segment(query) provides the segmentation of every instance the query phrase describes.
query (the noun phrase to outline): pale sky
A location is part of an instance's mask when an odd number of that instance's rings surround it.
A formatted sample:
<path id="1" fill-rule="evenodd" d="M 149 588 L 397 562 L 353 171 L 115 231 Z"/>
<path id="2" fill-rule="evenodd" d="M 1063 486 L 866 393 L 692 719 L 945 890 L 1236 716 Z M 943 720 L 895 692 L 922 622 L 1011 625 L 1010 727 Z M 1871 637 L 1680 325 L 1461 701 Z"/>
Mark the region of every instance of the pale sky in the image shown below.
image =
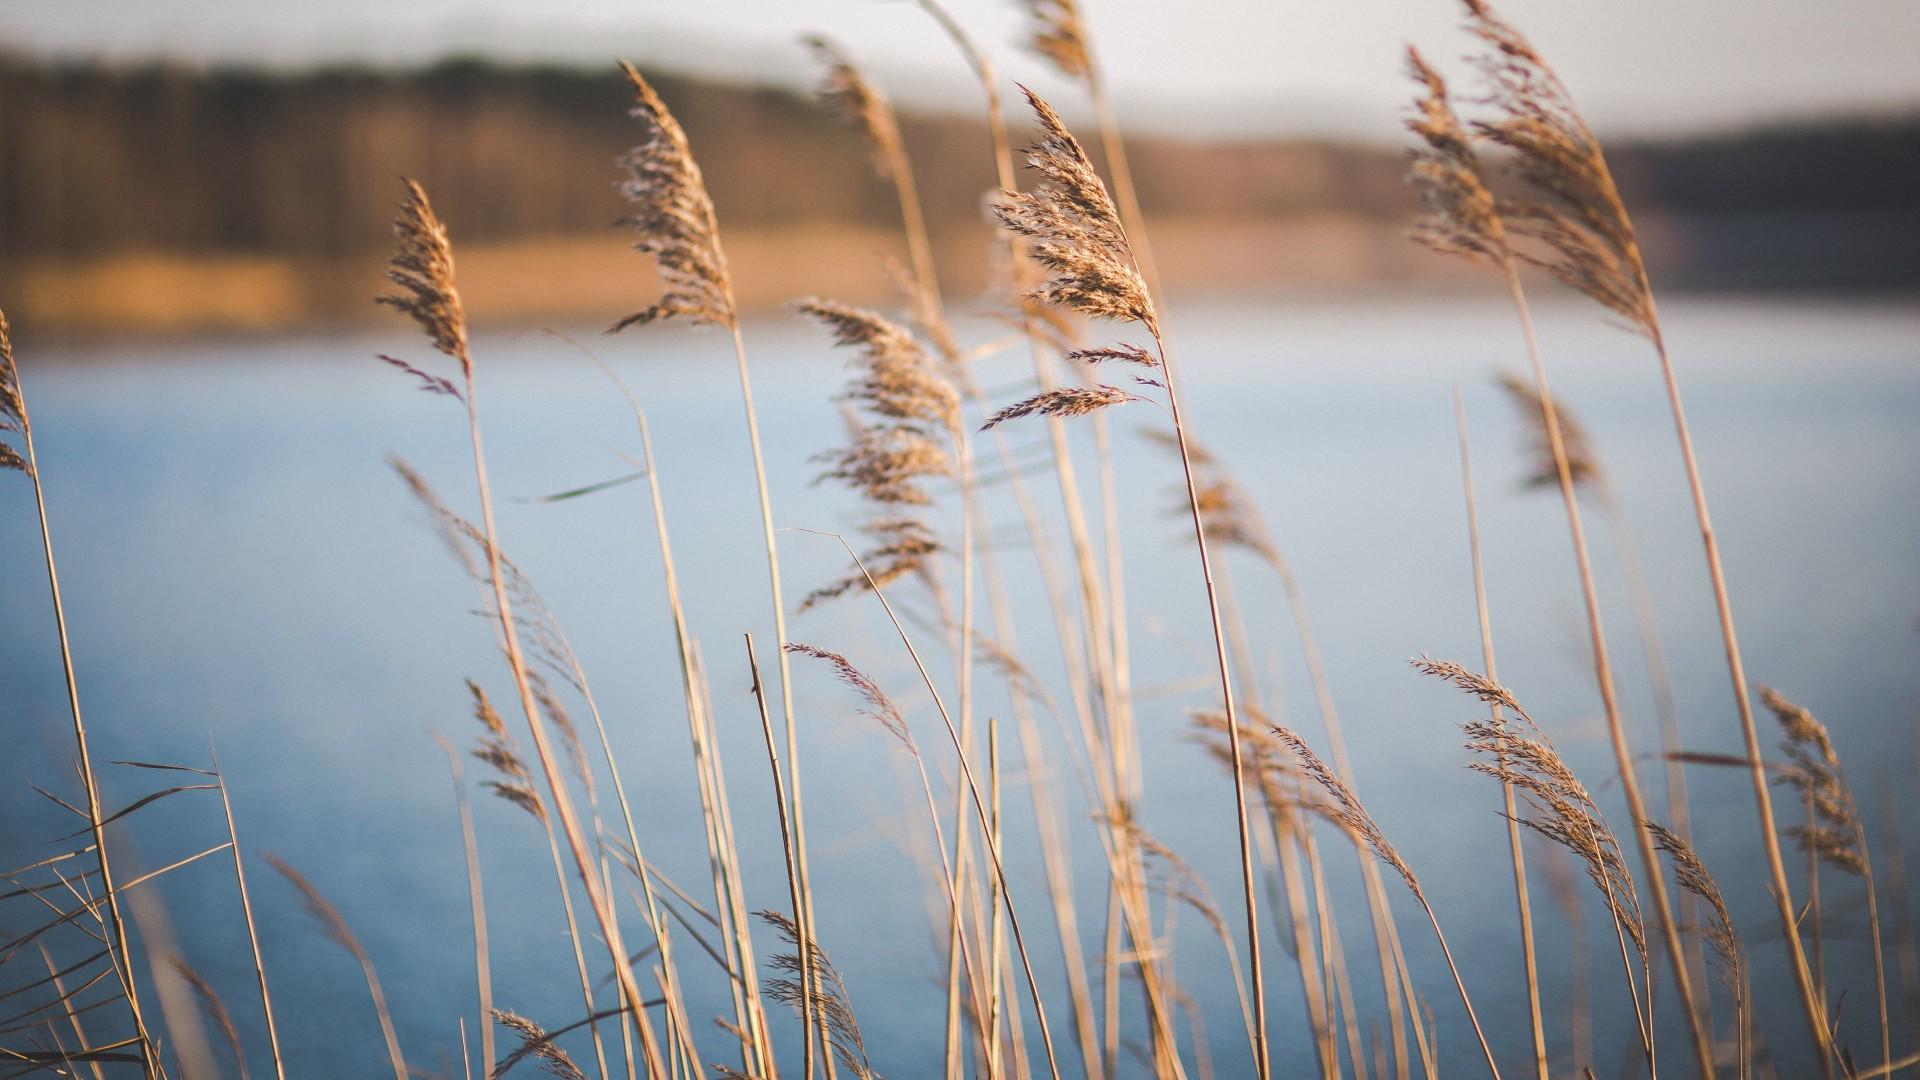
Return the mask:
<path id="1" fill-rule="evenodd" d="M 900 101 L 971 109 L 964 71 L 926 17 L 906 0 L 340 0 L 8 0 L 0 9 L 0 44 L 76 56 L 142 57 L 163 54 L 199 60 L 305 64 L 320 61 L 407 62 L 459 52 L 586 63 L 627 56 L 645 67 L 798 83 L 811 77 L 796 36 L 816 30 L 841 40 Z M 1613 133 L 1671 133 L 1834 111 L 1876 112 L 1920 107 L 1920 0 L 1507 0 L 1500 7 L 1556 65 L 1595 126 Z M 1099 56 L 1132 127 L 1219 133 L 1330 133 L 1393 138 L 1407 94 L 1399 53 L 1409 41 L 1451 67 L 1467 47 L 1451 0 L 1082 0 Z M 995 55 L 1004 76 L 1029 82 L 1069 106 L 1074 96 L 1017 47 L 1020 19 L 1011 0 L 950 0 L 950 8 Z"/>

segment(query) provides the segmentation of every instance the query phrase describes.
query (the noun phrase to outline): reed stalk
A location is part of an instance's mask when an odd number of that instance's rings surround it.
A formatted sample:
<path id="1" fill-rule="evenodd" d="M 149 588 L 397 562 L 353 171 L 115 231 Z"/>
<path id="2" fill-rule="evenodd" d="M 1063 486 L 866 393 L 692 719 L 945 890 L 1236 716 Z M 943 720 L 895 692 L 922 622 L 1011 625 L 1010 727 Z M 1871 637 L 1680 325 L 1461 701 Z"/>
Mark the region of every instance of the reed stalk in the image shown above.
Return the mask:
<path id="1" fill-rule="evenodd" d="M 233 856 L 236 887 L 248 936 L 253 969 L 263 1011 L 272 1062 L 277 1080 L 285 1080 L 284 1064 L 258 937 L 229 795 L 216 753 L 210 748 L 213 769 L 221 797 L 223 812 L 229 835 L 229 845 Z"/>
<path id="2" fill-rule="evenodd" d="M 751 678 L 751 688 L 759 713 L 775 790 L 775 798 L 789 887 L 789 897 L 796 927 L 801 926 L 802 897 L 796 852 L 796 841 L 789 816 L 790 806 L 784 788 L 784 781 L 751 634 L 744 635 Z M 805 1065 L 806 1073 L 811 1076 L 814 1043 L 811 1017 L 815 1015 L 813 996 L 817 986 L 813 971 L 812 947 L 803 936 L 797 952 Z"/>
<path id="3" fill-rule="evenodd" d="M 78 772 L 86 795 L 85 814 L 101 878 L 107 927 L 112 939 L 109 956 L 126 1000 L 139 1044 L 143 1070 L 150 1080 L 164 1072 L 145 1021 L 105 836 L 98 782 L 91 762 L 91 749 L 78 694 L 76 674 L 31 421 L 11 341 L 10 326 L 4 312 L 0 310 L 0 436 L 12 430 L 20 437 L 20 453 L 0 441 L 0 470 L 11 468 L 24 472 L 31 482 L 77 757 Z"/>
<path id="4" fill-rule="evenodd" d="M 1521 939 L 1536 1074 L 1540 1080 L 1548 1080 L 1549 1072 L 1540 998 L 1533 923 L 1514 789 L 1510 780 L 1501 777 L 1502 812 L 1506 822 L 1510 860 Z M 1464 499 L 1478 623 L 1484 664 L 1489 680 L 1498 681 L 1476 507 L 1466 415 L 1460 390 L 1455 387 L 1453 396 L 1460 455 Z M 1492 723 L 1501 723 L 1500 704 L 1489 702 Z"/>

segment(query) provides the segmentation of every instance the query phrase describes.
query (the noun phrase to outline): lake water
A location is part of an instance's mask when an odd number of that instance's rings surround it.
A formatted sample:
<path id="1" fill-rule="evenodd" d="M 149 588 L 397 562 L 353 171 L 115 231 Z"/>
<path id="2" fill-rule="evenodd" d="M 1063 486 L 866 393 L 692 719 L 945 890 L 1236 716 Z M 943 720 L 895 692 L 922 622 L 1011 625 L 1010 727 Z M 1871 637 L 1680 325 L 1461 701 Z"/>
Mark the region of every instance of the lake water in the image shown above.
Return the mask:
<path id="1" fill-rule="evenodd" d="M 404 456 L 462 510 L 473 504 L 463 416 L 455 403 L 418 393 L 372 354 L 432 355 L 401 324 L 349 337 L 54 348 L 19 339 L 95 757 L 205 763 L 211 739 L 230 780 L 244 846 L 285 856 L 332 898 L 373 954 L 414 1064 L 459 1072 L 458 1016 L 474 1021 L 466 881 L 447 767 L 430 734 L 472 740 L 463 677 L 512 698 L 473 593 L 384 461 Z M 1580 600 L 1557 497 L 1522 491 L 1518 425 L 1488 376 L 1524 362 L 1509 312 L 1481 301 L 1305 299 L 1256 304 L 1190 300 L 1173 311 L 1194 428 L 1256 496 L 1303 582 L 1351 744 L 1359 792 L 1426 885 L 1503 1061 L 1521 1065 L 1528 1042 L 1497 793 L 1458 746 L 1474 703 L 1410 671 L 1420 652 L 1480 666 L 1450 390 L 1462 386 L 1472 428 L 1499 669 L 1622 826 L 1626 819 L 1584 655 Z M 1920 660 L 1920 304 L 1765 297 L 1671 300 L 1666 317 L 1722 542 L 1749 671 L 1825 719 L 1877 833 L 1884 802 L 1911 837 Z M 650 857 L 699 896 L 705 865 L 671 633 L 642 485 L 547 505 L 527 498 L 626 474 L 637 444 L 625 406 L 572 347 L 544 334 L 482 333 L 475 346 L 504 547 L 542 588 L 595 683 Z M 709 660 L 752 906 L 785 908 L 785 877 L 739 634 L 773 648 L 750 467 L 725 339 L 667 328 L 584 341 L 622 371 L 649 408 L 689 614 Z M 820 670 L 795 671 L 822 942 L 843 970 L 880 1073 L 934 1076 L 941 1056 L 942 969 L 907 831 L 925 828 L 903 759 Z M 1741 745 L 1690 506 L 1655 361 L 1643 343 L 1579 306 L 1547 304 L 1541 324 L 1557 391 L 1586 422 L 1632 520 L 1673 669 L 1684 746 L 1735 754 Z M 1146 791 L 1141 821 L 1200 870 L 1231 916 L 1237 876 L 1230 784 L 1190 737 L 1186 710 L 1205 705 L 1210 645 L 1194 555 L 1169 507 L 1178 470 L 1136 431 L 1164 423 L 1151 405 L 1113 412 Z M 0 703 L 7 737 L 0 800 L 8 865 L 29 861 L 73 822 L 27 784 L 72 796 L 71 743 L 27 483 L 0 475 Z M 378 1075 L 385 1058 L 357 968 L 308 921 L 292 891 L 256 859 L 249 866 L 284 1043 L 300 1074 Z M 808 458 L 837 441 L 841 363 L 815 328 L 775 317 L 747 325 L 780 524 L 847 530 L 861 515 Z M 499 1003 L 558 1027 L 580 1008 L 544 842 L 523 814 L 476 795 Z M 1758 1028 L 1789 1062 L 1805 1062 L 1743 771 L 1695 766 L 1689 774 L 1699 849 L 1726 889 L 1763 993 Z M 260 1073 L 266 1049 L 229 873 L 210 861 L 159 883 L 183 951 L 227 998 Z M 869 600 L 854 598 L 791 619 L 792 637 L 845 652 L 905 705 L 931 759 L 952 772 L 935 714 Z M 1324 746 L 1281 592 L 1253 563 L 1232 562 L 1267 697 Z M 1826 975 L 1862 1061 L 1877 1053 L 1861 888 L 1829 873 Z M 1246 1075 L 1246 1045 L 1217 943 L 1189 916 L 1179 929 L 1179 976 L 1203 1010 L 1220 1075 Z M 1037 575 L 1003 484 L 992 496 L 990 535 L 1018 602 L 1023 657 L 1044 676 L 1059 668 Z M 1646 753 L 1659 741 L 1616 551 L 1595 521 L 1596 555 L 1632 739 Z M 1449 1073 L 1475 1070 L 1472 1036 L 1416 907 L 1391 883 L 1419 990 L 1433 1005 Z M 151 867 L 219 841 L 218 806 L 187 794 L 139 815 L 119 849 Z M 1057 1031 L 1065 1032 L 1065 997 L 1025 802 L 1009 797 L 1009 870 L 1031 921 Z M 1277 1076 L 1312 1071 L 1296 976 L 1270 924 L 1267 953 Z M 1588 891 L 1600 1073 L 1629 1060 L 1630 1021 Z M 1353 861 L 1328 844 L 1333 893 L 1366 1016 L 1381 1014 Z M 1572 936 L 1536 878 L 1550 1034 L 1565 1062 Z M 1077 796 L 1068 812 L 1088 955 L 1097 957 L 1103 889 L 1098 852 Z M 841 572 L 833 541 L 790 531 L 782 540 L 791 598 Z M 722 984 L 682 953 L 705 1056 L 725 1060 Z M 1025 392 L 1023 359 L 1003 354 L 979 371 L 995 401 Z M 124 805 L 157 775 L 108 769 L 107 802 Z M 1671 1020 L 1661 1031 L 1662 1064 L 1688 1072 L 1684 1035 Z M 1042 461 L 1040 428 L 1007 428 L 1016 457 Z M 1004 692 L 987 685 L 979 714 L 1004 716 Z M 1661 806 L 1658 763 L 1646 763 L 1648 797 Z M 1056 490 L 1035 474 L 1059 536 Z M 1083 426 L 1075 436 L 1089 483 L 1094 466 Z"/>

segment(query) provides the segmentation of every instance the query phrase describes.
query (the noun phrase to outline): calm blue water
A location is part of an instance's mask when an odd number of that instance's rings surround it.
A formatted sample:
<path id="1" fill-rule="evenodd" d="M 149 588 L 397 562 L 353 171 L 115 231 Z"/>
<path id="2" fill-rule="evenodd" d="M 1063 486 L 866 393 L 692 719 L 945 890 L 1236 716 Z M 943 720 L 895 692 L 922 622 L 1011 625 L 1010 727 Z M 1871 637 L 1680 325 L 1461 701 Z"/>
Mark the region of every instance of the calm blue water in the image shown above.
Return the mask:
<path id="1" fill-rule="evenodd" d="M 355 337 L 65 348 L 19 339 L 96 757 L 206 763 L 211 740 L 230 778 L 244 846 L 287 857 L 335 901 L 374 956 L 414 1064 L 459 1071 L 458 1018 L 474 1010 L 465 875 L 446 763 L 430 734 L 472 739 L 461 679 L 474 676 L 505 704 L 511 689 L 470 589 L 384 461 L 409 459 L 460 509 L 474 505 L 462 414 L 371 360 L 376 351 L 430 354 L 398 325 Z M 1496 1045 L 1517 1066 L 1527 1043 L 1496 790 L 1463 767 L 1457 725 L 1477 710 L 1406 666 L 1419 652 L 1479 663 L 1450 391 L 1463 386 L 1473 436 L 1500 671 L 1624 825 L 1597 700 L 1585 676 L 1579 594 L 1557 498 L 1519 490 L 1518 428 L 1489 374 L 1522 362 L 1509 314 L 1491 302 L 1290 300 L 1261 305 L 1190 301 L 1173 311 L 1195 428 L 1255 493 L 1302 579 L 1352 745 L 1359 791 L 1429 889 Z M 1673 301 L 1667 313 L 1752 673 L 1825 719 L 1876 826 L 1885 799 L 1906 834 L 1920 833 L 1913 802 L 1920 618 L 1920 305 L 1767 298 Z M 571 347 L 542 334 L 490 333 L 475 343 L 504 546 L 545 592 L 594 682 L 651 859 L 698 897 L 706 874 L 677 673 L 650 518 L 640 484 L 554 505 L 524 499 L 624 474 L 638 445 L 625 406 Z M 786 882 L 739 635 L 773 649 L 751 476 L 730 356 L 722 337 L 663 330 L 586 341 L 625 374 L 650 409 L 684 590 L 709 663 L 753 906 L 784 908 Z M 822 943 L 843 969 L 881 1073 L 930 1076 L 940 1060 L 941 968 L 911 833 L 925 828 L 904 760 L 823 671 L 795 668 Z M 1136 430 L 1164 423 L 1152 406 L 1113 413 L 1149 829 L 1198 867 L 1231 915 L 1238 883 L 1229 784 L 1188 736 L 1187 709 L 1205 705 L 1210 646 L 1194 558 L 1169 507 L 1178 471 Z M 1635 529 L 1676 681 L 1684 745 L 1733 753 L 1741 747 L 1690 508 L 1654 360 L 1640 342 L 1575 306 L 1547 306 L 1541 320 L 1558 391 L 1589 425 Z M 33 859 L 73 822 L 27 783 L 72 796 L 71 745 L 28 485 L 0 475 L 0 703 L 7 737 L 0 800 L 8 865 Z M 304 1073 L 378 1074 L 385 1058 L 357 968 L 304 917 L 295 894 L 255 858 L 249 866 L 285 1045 Z M 496 1002 L 558 1027 L 580 1007 L 544 841 L 524 814 L 475 796 L 495 949 Z M 860 510 L 813 478 L 811 455 L 836 441 L 840 363 L 812 327 L 775 319 L 748 325 L 778 520 L 789 527 L 851 528 Z M 1786 986 L 1744 773 L 1698 766 L 1689 772 L 1699 849 L 1726 886 L 1762 988 Z M 267 1064 L 230 875 L 211 860 L 158 884 L 183 951 L 234 1009 L 258 1072 Z M 909 664 L 866 601 L 852 600 L 791 619 L 791 636 L 845 652 L 899 698 L 935 762 L 943 735 Z M 1281 593 L 1255 564 L 1232 562 L 1270 705 L 1323 743 Z M 1828 874 L 1827 977 L 1858 1047 L 1872 1042 L 1872 976 L 1858 883 Z M 1178 973 L 1203 1009 L 1220 1074 L 1244 1075 L 1247 1053 L 1218 946 L 1191 915 L 1180 920 Z M 1022 654 L 1043 676 L 1059 669 L 1037 575 L 1003 484 L 992 496 L 992 539 L 1019 606 Z M 219 841 L 218 806 L 189 794 L 156 805 L 120 836 L 127 856 L 155 866 Z M 1613 542 L 1594 537 L 1628 718 L 1639 750 L 1657 748 L 1651 701 Z M 1474 1068 L 1471 1036 L 1416 907 L 1395 895 L 1411 959 L 1453 1073 Z M 1028 813 L 1010 798 L 1008 848 L 1058 1032 L 1069 1026 Z M 1295 974 L 1272 932 L 1267 951 L 1276 1060 L 1288 1076 L 1312 1068 Z M 1356 872 L 1329 836 L 1332 887 L 1366 1014 L 1381 1013 Z M 1572 939 L 1540 878 L 1538 901 L 1550 1031 L 1565 1060 Z M 1601 1073 L 1624 1061 L 1630 1020 L 1587 894 Z M 1097 958 L 1103 893 L 1098 853 L 1077 794 L 1069 810 L 1087 953 Z M 680 954 L 706 1056 L 723 1058 L 722 984 L 692 948 Z M 841 571 L 832 541 L 794 532 L 782 537 L 791 597 Z M 1759 1030 L 1792 1061 L 1804 1052 L 1794 1003 L 1763 990 Z M 979 371 L 997 401 L 1024 393 L 1023 360 L 1002 355 Z M 105 782 L 113 806 L 153 786 L 154 774 L 115 770 Z M 1043 459 L 1040 429 L 1011 426 L 1007 442 L 1022 461 Z M 1684 1071 L 1688 1052 L 1680 1030 L 1662 1030 L 1662 1063 Z M 986 685 L 980 715 L 1005 715 L 1004 692 Z"/>

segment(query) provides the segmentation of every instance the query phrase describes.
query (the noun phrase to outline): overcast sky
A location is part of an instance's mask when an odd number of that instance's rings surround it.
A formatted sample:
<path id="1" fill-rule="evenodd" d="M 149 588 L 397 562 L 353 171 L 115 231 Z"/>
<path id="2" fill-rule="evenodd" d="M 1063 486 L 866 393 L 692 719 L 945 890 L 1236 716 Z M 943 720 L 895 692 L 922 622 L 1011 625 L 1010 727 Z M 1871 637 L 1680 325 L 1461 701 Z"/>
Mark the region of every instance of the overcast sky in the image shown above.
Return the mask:
<path id="1" fill-rule="evenodd" d="M 958 62 L 923 14 L 903 0 L 176 0 L 5 0 L 0 6 L 0 44 L 75 56 L 178 56 L 200 61 L 299 64 L 346 59 L 386 63 L 424 60 L 455 52 L 592 63 L 620 55 L 652 68 L 799 82 L 809 75 L 796 35 L 820 30 L 843 41 L 900 100 L 972 108 Z M 1920 0 L 1508 0 L 1500 7 L 1554 61 L 1595 125 L 1611 132 L 1672 133 L 1834 111 L 1865 112 L 1920 107 Z M 1082 0 L 1099 55 L 1135 127 L 1259 133 L 1307 131 L 1393 137 L 1407 91 L 1399 66 L 1400 49 L 1411 41 L 1435 59 L 1451 62 L 1466 49 L 1453 0 Z M 950 0 L 950 7 L 997 56 L 1005 75 L 1072 97 L 1016 47 L 1021 23 L 1013 0 Z"/>

